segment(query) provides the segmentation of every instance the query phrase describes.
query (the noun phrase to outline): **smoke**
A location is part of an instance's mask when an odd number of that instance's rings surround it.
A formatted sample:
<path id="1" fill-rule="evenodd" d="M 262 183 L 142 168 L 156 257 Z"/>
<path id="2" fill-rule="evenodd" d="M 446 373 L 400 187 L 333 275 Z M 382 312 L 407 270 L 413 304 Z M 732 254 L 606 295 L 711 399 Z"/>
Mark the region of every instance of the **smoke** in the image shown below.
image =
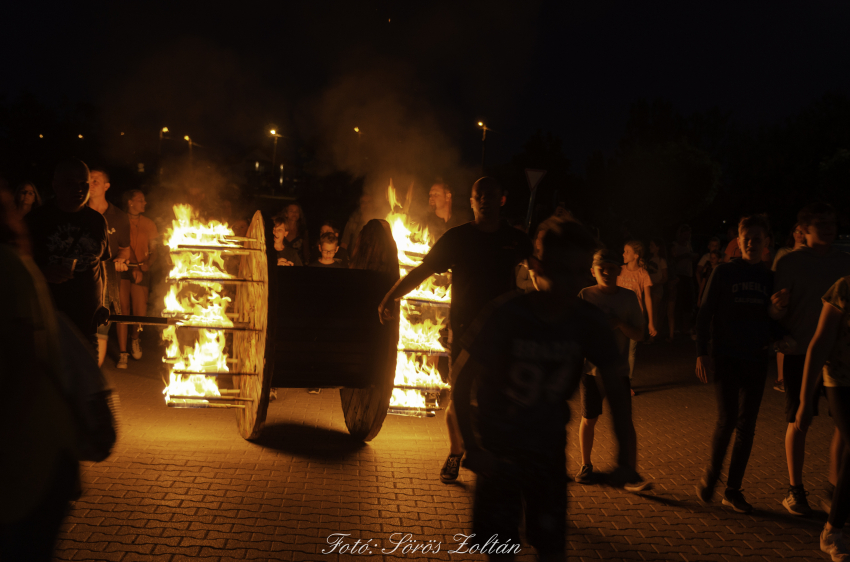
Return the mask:
<path id="1" fill-rule="evenodd" d="M 478 173 L 478 169 L 462 162 L 460 150 L 455 141 L 440 125 L 448 120 L 417 92 L 416 76 L 401 64 L 385 62 L 366 71 L 349 73 L 338 79 L 316 99 L 306 114 L 317 129 L 319 152 L 316 157 L 327 164 L 328 169 L 345 171 L 356 177 L 364 177 L 364 191 L 372 196 L 375 201 L 385 201 L 387 187 L 391 178 L 400 196 L 404 197 L 411 183 L 415 185 L 418 205 L 420 213 L 428 190 L 437 179 L 449 182 L 455 190 L 454 202 L 467 200 L 471 185 Z"/>

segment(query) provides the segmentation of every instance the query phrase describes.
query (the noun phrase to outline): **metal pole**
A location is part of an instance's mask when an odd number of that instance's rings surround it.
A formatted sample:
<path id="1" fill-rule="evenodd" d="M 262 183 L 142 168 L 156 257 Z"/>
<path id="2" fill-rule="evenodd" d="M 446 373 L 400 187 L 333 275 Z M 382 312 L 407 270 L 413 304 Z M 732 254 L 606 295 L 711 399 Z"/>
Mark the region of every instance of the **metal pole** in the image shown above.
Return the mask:
<path id="1" fill-rule="evenodd" d="M 272 170 L 276 169 L 275 168 L 276 160 L 276 147 L 278 139 L 278 135 L 274 135 L 273 152 L 272 166 Z"/>
<path id="2" fill-rule="evenodd" d="M 485 125 L 482 130 L 482 159 L 481 161 L 482 175 L 486 175 L 485 168 L 486 146 L 486 135 L 487 129 Z"/>

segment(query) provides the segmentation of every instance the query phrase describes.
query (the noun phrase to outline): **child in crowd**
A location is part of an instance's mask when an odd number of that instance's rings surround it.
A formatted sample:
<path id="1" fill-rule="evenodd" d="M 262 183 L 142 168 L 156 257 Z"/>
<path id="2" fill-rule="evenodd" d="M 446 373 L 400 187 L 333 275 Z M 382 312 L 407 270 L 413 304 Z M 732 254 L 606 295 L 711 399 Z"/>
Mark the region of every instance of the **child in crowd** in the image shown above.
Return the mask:
<path id="1" fill-rule="evenodd" d="M 739 224 L 739 246 L 743 257 L 718 265 L 709 281 L 704 300 L 697 317 L 697 337 L 698 355 L 695 372 L 702 383 L 708 383 L 709 373 L 714 372 L 718 410 L 718 417 L 712 441 L 710 462 L 697 489 L 697 495 L 702 502 L 711 502 L 733 432 L 736 436 L 732 451 L 722 503 L 741 513 L 748 513 L 753 509 L 741 493 L 741 486 L 752 448 L 757 419 L 763 395 L 767 373 L 769 344 L 777 334 L 768 312 L 772 301 L 783 307 L 787 300 L 787 293 L 774 293 L 773 273 L 762 263 L 762 253 L 769 229 L 767 219 L 762 215 L 742 218 Z"/>
<path id="2" fill-rule="evenodd" d="M 295 249 L 288 246 L 286 242 L 287 233 L 286 220 L 285 216 L 280 214 L 273 217 L 274 225 L 273 232 L 274 242 L 274 246 L 277 256 L 277 266 L 303 266 L 299 253 Z"/>
<path id="3" fill-rule="evenodd" d="M 713 269 L 723 261 L 723 255 L 717 250 L 712 250 L 707 255 L 709 259 L 698 268 L 699 288 L 699 296 L 697 302 L 698 307 L 701 305 L 703 298 L 705 288 L 713 270 Z"/>
<path id="4" fill-rule="evenodd" d="M 619 451 L 615 481 L 630 491 L 648 486 L 635 470 L 636 446 L 626 383 L 627 368 L 625 357 L 619 352 L 604 315 L 599 309 L 576 298 L 597 241 L 578 223 L 568 222 L 549 230 L 544 237 L 541 260 L 532 258 L 538 290 L 527 294 L 509 293 L 491 302 L 462 338 L 462 350 L 453 368 L 458 371 L 452 392 L 466 455 L 463 465 L 477 473 L 473 511 L 473 533 L 482 543 L 494 536 L 502 549 L 485 551 L 490 560 L 512 560 L 520 547 L 519 527 L 524 518 L 527 542 L 536 549 L 540 560 L 566 560 L 567 480 L 565 466 L 567 399 L 577 383 L 585 357 L 594 362 L 608 394 Z M 474 382 L 477 389 L 478 415 L 472 416 L 471 393 Z"/>
<path id="5" fill-rule="evenodd" d="M 774 309 L 770 312 L 791 334 L 797 344 L 796 349 L 784 355 L 783 370 L 786 405 L 786 459 L 788 463 L 790 486 L 782 505 L 793 515 L 807 515 L 811 513 L 803 480 L 803 469 L 805 458 L 805 443 L 808 425 L 796 423 L 800 405 L 802 381 L 807 349 L 817 329 L 822 307 L 822 297 L 837 280 L 850 275 L 850 254 L 832 246 L 836 236 L 836 213 L 833 207 L 825 203 L 815 203 L 803 208 L 798 214 L 798 223 L 805 234 L 806 246 L 788 253 L 776 265 L 776 288 L 790 293 L 787 307 Z M 843 442 L 840 431 L 836 428 L 830 452 L 829 487 L 826 495 L 831 498 L 834 494 L 832 488 L 837 482 Z M 819 393 L 815 393 L 811 406 L 814 416 L 818 414 Z"/>
<path id="6" fill-rule="evenodd" d="M 641 308 L 641 314 L 647 313 L 648 321 L 648 330 L 650 337 L 655 337 L 657 333 L 655 326 L 654 309 L 651 292 L 652 282 L 646 268 L 644 244 L 638 240 L 630 240 L 624 246 L 622 271 L 617 279 L 617 286 L 632 290 L 636 295 Z M 633 378 L 637 341 L 630 341 L 629 354 L 630 378 Z M 633 388 L 631 392 L 632 396 L 636 394 Z"/>
<path id="7" fill-rule="evenodd" d="M 339 241 L 340 237 L 340 232 L 334 225 L 333 221 L 325 221 L 320 228 L 320 237 L 327 233 L 331 233 L 335 235 Z M 335 258 L 335 259 L 341 263 L 343 268 L 348 268 L 349 256 L 348 249 L 339 245 Z"/>
<path id="8" fill-rule="evenodd" d="M 844 542 L 842 531 L 850 510 L 850 275 L 837 281 L 823 297 L 823 303 L 816 332 L 809 346 L 805 362 L 800 404 L 795 423 L 802 432 L 810 425 L 813 413 L 811 406 L 822 378 L 829 405 L 829 410 L 844 445 L 840 469 L 830 505 L 826 506 L 829 517 L 820 537 L 820 548 L 835 561 L 850 559 L 850 550 Z"/>
<path id="9" fill-rule="evenodd" d="M 709 262 L 711 257 L 712 252 L 720 252 L 721 248 L 721 240 L 717 237 L 713 237 L 708 241 L 707 251 L 699 260 L 697 264 L 697 279 L 701 290 L 704 280 L 707 280 L 707 276 L 703 276 L 702 274 L 705 264 Z M 721 262 L 722 260 L 722 253 L 721 255 Z"/>
<path id="10" fill-rule="evenodd" d="M 338 237 L 332 232 L 324 232 L 320 237 L 318 247 L 320 254 L 320 258 L 309 265 L 313 267 L 340 268 L 346 268 L 342 265 L 341 260 L 336 259 L 335 257 L 339 249 L 339 244 Z"/>
<path id="11" fill-rule="evenodd" d="M 621 263 L 614 253 L 601 249 L 594 255 L 591 271 L 598 284 L 582 289 L 578 297 L 593 304 L 604 313 L 615 340 L 617 357 L 624 362 L 632 358 L 630 351 L 631 343 L 641 340 L 644 335 L 644 319 L 636 292 L 619 286 L 618 280 L 622 273 Z M 582 418 L 579 430 L 579 437 L 582 460 L 582 466 L 575 478 L 576 482 L 585 484 L 593 482 L 593 469 L 591 458 L 596 423 L 602 412 L 604 394 L 600 379 L 596 377 L 599 368 L 589 363 L 581 379 L 581 392 Z M 629 379 L 624 377 L 623 384 L 630 386 Z M 631 407 L 629 399 L 629 411 Z"/>

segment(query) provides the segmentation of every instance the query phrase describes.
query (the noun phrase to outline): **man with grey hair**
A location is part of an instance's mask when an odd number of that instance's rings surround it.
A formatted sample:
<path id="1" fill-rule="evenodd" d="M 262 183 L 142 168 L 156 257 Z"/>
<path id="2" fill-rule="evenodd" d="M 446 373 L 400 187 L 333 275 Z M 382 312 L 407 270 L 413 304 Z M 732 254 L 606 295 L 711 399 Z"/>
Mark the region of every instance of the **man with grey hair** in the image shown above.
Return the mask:
<path id="1" fill-rule="evenodd" d="M 48 283 L 56 308 L 66 314 L 93 346 L 97 346 L 94 314 L 103 302 L 103 269 L 100 262 L 110 259 L 106 219 L 99 213 L 88 207 L 90 172 L 86 164 L 79 160 L 71 159 L 60 163 L 55 171 L 53 185 L 55 200 L 29 213 L 26 219 L 32 242 L 33 259 L 39 267 Z"/>

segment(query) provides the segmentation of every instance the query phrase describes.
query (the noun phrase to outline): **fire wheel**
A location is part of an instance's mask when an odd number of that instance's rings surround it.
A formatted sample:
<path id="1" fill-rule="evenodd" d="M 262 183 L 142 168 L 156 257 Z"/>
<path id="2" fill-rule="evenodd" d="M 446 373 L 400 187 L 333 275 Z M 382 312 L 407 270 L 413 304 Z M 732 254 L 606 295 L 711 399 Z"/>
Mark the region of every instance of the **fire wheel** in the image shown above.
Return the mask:
<path id="1" fill-rule="evenodd" d="M 258 210 L 254 215 L 248 230 L 244 247 L 256 250 L 240 256 L 238 278 L 254 281 L 238 285 L 234 303 L 239 325 L 246 326 L 249 330 L 234 332 L 232 353 L 237 363 L 234 371 L 241 374 L 232 376 L 234 389 L 238 389 L 240 397 L 245 399 L 244 408 L 236 408 L 237 426 L 242 437 L 249 440 L 258 438 L 265 420 L 269 402 L 272 365 L 267 365 L 265 353 L 268 335 L 269 288 L 264 223 L 261 214 Z"/>
<path id="2" fill-rule="evenodd" d="M 380 431 L 387 415 L 393 391 L 396 363 L 396 350 L 394 345 L 386 345 L 374 351 L 386 358 L 378 363 L 386 366 L 376 376 L 376 382 L 365 388 L 340 388 L 340 396 L 346 427 L 354 438 L 365 441 L 370 441 L 376 437 Z M 397 321 L 394 325 L 394 336 L 386 341 L 390 344 L 398 340 L 398 326 Z M 398 316 L 398 306 L 396 306 L 396 319 Z"/>

